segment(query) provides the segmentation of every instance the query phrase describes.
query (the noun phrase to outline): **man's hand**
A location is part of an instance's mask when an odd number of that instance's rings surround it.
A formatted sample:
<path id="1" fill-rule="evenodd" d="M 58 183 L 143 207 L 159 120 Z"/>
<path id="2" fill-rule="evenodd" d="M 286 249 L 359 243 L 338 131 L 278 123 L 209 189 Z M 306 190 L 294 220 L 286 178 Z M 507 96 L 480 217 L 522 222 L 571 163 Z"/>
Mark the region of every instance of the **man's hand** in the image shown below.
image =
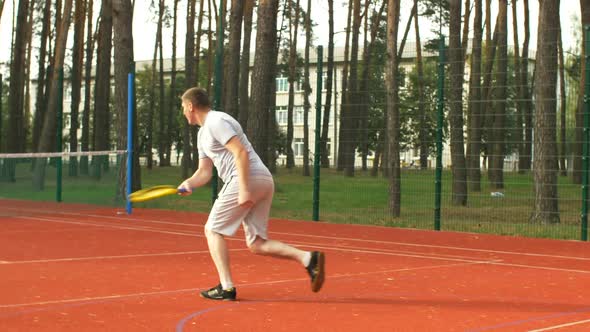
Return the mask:
<path id="1" fill-rule="evenodd" d="M 188 179 L 187 179 L 178 186 L 177 189 L 183 192 L 179 192 L 179 195 L 183 196 L 187 196 L 191 194 L 192 194 L 192 187 L 190 184 Z"/>
<path id="2" fill-rule="evenodd" d="M 252 195 L 249 191 L 240 189 L 239 191 L 238 198 L 238 205 L 242 207 L 248 208 L 254 205 Z"/>

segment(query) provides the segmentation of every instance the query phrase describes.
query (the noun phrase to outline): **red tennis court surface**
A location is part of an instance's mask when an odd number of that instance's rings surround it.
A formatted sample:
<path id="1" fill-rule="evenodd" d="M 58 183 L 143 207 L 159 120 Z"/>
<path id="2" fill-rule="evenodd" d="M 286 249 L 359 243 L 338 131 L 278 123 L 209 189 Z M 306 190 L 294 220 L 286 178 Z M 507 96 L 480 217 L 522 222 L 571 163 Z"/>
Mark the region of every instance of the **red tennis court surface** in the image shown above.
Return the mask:
<path id="1" fill-rule="evenodd" d="M 76 205 L 1 200 L 0 208 L 0 331 L 390 331 L 590 331 L 590 245 L 585 243 L 320 223 L 273 220 L 270 229 L 272 237 L 305 248 L 317 248 L 326 252 L 328 276 L 323 290 L 315 295 L 309 289 L 309 281 L 302 267 L 290 262 L 252 255 L 246 250 L 241 234 L 229 241 L 234 275 L 240 301 L 220 303 L 198 298 L 198 290 L 215 285 L 217 280 L 202 233 L 206 216 L 201 214 L 138 209 L 129 217 L 119 210 Z"/>

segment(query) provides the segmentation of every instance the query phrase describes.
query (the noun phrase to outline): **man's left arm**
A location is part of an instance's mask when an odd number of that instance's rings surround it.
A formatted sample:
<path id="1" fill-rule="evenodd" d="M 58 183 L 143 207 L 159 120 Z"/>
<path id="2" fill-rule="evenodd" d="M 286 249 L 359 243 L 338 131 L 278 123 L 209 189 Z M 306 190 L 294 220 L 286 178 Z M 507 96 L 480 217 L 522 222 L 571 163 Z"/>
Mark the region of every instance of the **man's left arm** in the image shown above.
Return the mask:
<path id="1" fill-rule="evenodd" d="M 249 173 L 250 165 L 248 152 L 237 136 L 233 136 L 225 145 L 225 146 L 233 155 L 235 161 L 238 174 L 239 188 L 239 193 L 238 204 L 247 206 L 253 204 L 252 195 L 249 190 Z"/>

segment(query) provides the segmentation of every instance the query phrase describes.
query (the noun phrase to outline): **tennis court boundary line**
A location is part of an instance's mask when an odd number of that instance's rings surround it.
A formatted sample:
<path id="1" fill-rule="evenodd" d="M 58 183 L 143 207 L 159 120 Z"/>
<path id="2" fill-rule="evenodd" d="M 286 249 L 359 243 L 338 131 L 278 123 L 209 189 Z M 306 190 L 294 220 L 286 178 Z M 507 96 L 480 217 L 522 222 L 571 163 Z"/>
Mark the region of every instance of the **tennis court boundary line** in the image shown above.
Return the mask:
<path id="1" fill-rule="evenodd" d="M 85 226 L 89 226 L 109 228 L 151 232 L 184 236 L 197 237 L 205 237 L 204 235 L 200 235 L 180 232 L 171 232 L 164 230 L 149 228 L 139 228 L 118 226 L 110 224 L 97 224 L 72 221 L 57 220 L 45 218 L 31 217 L 20 217 L 26 219 L 42 221 L 47 222 L 62 223 L 77 224 Z M 590 274 L 590 271 L 586 270 L 568 269 L 544 266 L 510 263 L 499 261 L 490 260 L 487 264 L 524 268 L 538 269 L 551 271 L 568 272 L 575 273 Z M 453 261 L 469 261 L 471 262 L 482 261 L 475 258 L 472 260 L 463 260 L 449 257 L 447 258 L 434 255 L 425 255 L 421 253 L 411 254 L 404 254 L 386 251 L 387 249 L 380 251 L 377 250 L 365 252 L 377 254 L 384 253 L 391 255 L 402 257 L 429 259 Z M 322 244 L 294 241 L 290 243 L 317 248 L 336 249 L 340 249 L 340 251 L 349 251 L 360 250 L 354 247 L 340 247 L 336 246 L 326 247 L 322 247 Z M 238 241 L 244 243 L 244 240 L 235 238 L 228 237 L 227 240 Z"/>
<path id="2" fill-rule="evenodd" d="M 409 254 L 390 252 L 360 250 L 354 247 L 340 247 L 336 246 L 326 247 L 322 247 L 321 244 L 305 242 L 299 242 L 295 241 L 291 243 L 317 248 L 321 248 L 330 250 L 335 248 L 341 251 L 355 251 L 362 253 L 385 254 L 395 256 L 415 258 L 450 261 L 467 262 L 479 262 L 483 260 L 475 259 L 460 259 L 448 257 L 441 257 L 434 255 L 426 255 L 418 253 Z M 203 235 L 198 235 L 187 233 L 171 232 L 163 230 L 147 228 L 143 228 L 125 227 L 107 224 L 102 224 L 84 223 L 73 221 L 69 221 L 35 217 L 20 217 L 23 219 L 34 220 L 46 222 L 73 224 L 79 224 L 84 226 L 88 226 L 109 228 L 129 230 L 152 232 L 159 233 L 195 237 L 206 237 Z M 227 237 L 226 240 L 237 241 L 244 243 L 245 241 L 241 239 Z"/>
<path id="3" fill-rule="evenodd" d="M 42 263 L 65 262 L 81 261 L 104 260 L 119 259 L 138 258 L 149 257 L 172 256 L 192 255 L 197 254 L 209 254 L 209 250 L 202 250 L 200 251 L 167 252 L 157 253 L 140 254 L 118 255 L 99 256 L 77 257 L 56 258 L 52 259 L 25 260 L 17 261 L 0 261 L 0 265 L 6 265 L 29 264 Z M 247 251 L 250 249 L 227 249 L 231 252 L 242 251 Z"/>
<path id="4" fill-rule="evenodd" d="M 0 308 L 19 308 L 33 306 L 37 306 L 57 304 L 64 304 L 80 302 L 87 302 L 105 300 L 118 300 L 146 296 L 153 296 L 180 293 L 196 291 L 203 289 L 202 288 L 189 288 L 174 290 L 147 292 L 143 292 L 127 294 L 118 294 L 102 296 L 77 298 L 57 300 L 42 301 L 16 304 L 0 304 Z M 460 266 L 464 266 L 482 264 L 487 264 L 487 261 L 479 262 L 457 263 L 435 265 L 429 265 L 411 268 L 400 268 L 380 271 L 364 272 L 348 274 L 342 274 L 330 275 L 328 279 L 342 279 L 358 277 L 368 275 L 372 275 L 388 273 L 403 272 L 443 268 Z M 263 285 L 270 285 L 294 282 L 309 281 L 308 277 L 304 278 L 299 278 L 249 283 L 245 283 L 238 285 L 241 287 L 249 287 Z"/>
<path id="5" fill-rule="evenodd" d="M 529 332 L 541 332 L 553 330 L 562 328 L 567 327 L 584 324 L 589 323 L 590 323 L 590 319 L 586 319 L 588 320 L 584 320 L 567 323 L 559 325 L 556 325 L 538 329 L 532 330 L 527 331 Z"/>
<path id="6" fill-rule="evenodd" d="M 337 237 L 317 235 L 269 231 L 270 234 L 276 234 L 290 236 L 296 236 L 338 240 L 342 240 L 381 244 L 390 244 L 403 246 L 420 247 L 464 251 L 468 251 L 489 253 L 515 255 L 534 257 L 540 257 L 587 261 L 590 261 L 590 257 L 567 256 L 546 254 L 520 252 L 496 250 L 461 247 L 452 246 L 432 245 L 416 243 L 391 241 L 385 241 L 364 239 L 360 239 L 344 237 Z M 129 218 L 118 217 L 70 212 L 55 211 L 32 209 L 22 209 L 5 207 L 8 209 L 53 214 L 69 215 L 76 216 L 84 216 L 98 218 L 111 219 L 121 221 L 135 221 L 151 223 L 156 223 L 203 228 L 204 225 L 171 222 L 151 219 Z M 371 227 L 370 224 L 364 227 Z M 20 216 L 14 216 L 18 218 Z"/>

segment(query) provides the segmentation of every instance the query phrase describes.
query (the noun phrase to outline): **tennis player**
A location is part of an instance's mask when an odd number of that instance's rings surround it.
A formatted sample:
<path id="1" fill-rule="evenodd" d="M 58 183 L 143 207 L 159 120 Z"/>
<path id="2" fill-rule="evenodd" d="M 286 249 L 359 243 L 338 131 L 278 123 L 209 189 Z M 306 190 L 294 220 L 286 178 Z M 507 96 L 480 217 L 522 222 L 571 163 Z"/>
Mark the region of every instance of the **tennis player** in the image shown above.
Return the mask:
<path id="1" fill-rule="evenodd" d="M 311 290 L 318 293 L 323 284 L 325 255 L 321 252 L 306 252 L 275 240 L 270 240 L 267 232 L 269 216 L 274 190 L 274 183 L 271 174 L 254 150 L 238 122 L 228 114 L 211 110 L 207 92 L 200 88 L 191 88 L 182 95 L 183 113 L 189 124 L 199 126 L 198 139 L 199 165 L 195 173 L 177 188 L 186 190 L 186 194 L 192 193 L 192 189 L 203 186 L 211 180 L 214 165 L 225 184 L 213 206 L 205 227 L 205 232 L 210 253 L 219 275 L 220 284 L 208 290 L 201 292 L 201 296 L 208 299 L 234 301 L 237 294 L 230 270 L 230 260 L 225 237 L 234 235 L 242 223 L 247 245 L 254 254 L 285 258 L 299 262 L 307 271 L 311 279 Z"/>

